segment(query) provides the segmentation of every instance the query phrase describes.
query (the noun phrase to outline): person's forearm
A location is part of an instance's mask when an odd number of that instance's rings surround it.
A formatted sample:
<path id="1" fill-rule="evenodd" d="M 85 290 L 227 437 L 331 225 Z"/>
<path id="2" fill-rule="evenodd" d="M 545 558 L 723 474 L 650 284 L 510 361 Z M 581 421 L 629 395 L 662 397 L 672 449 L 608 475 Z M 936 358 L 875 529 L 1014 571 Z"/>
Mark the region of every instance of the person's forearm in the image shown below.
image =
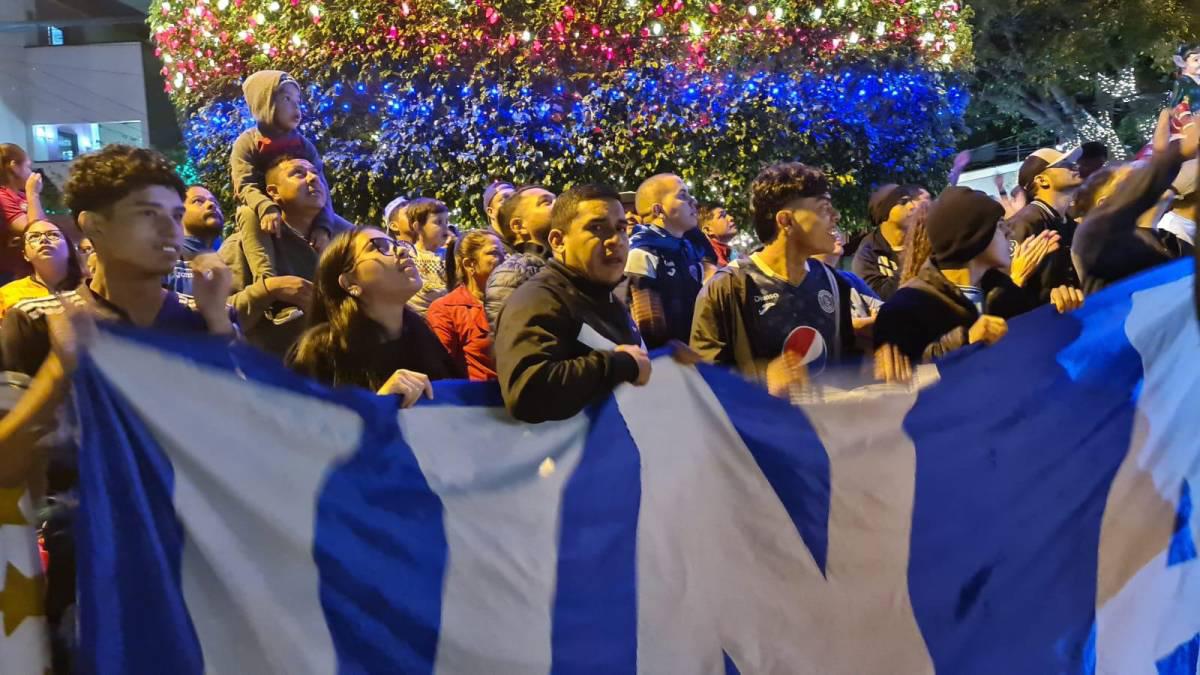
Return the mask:
<path id="1" fill-rule="evenodd" d="M 222 318 L 218 318 L 206 319 L 210 334 L 218 336 L 236 337 L 236 332 L 234 325 L 226 315 Z"/>
<path id="2" fill-rule="evenodd" d="M 27 208 L 27 223 L 31 223 L 41 220 L 46 220 L 47 217 L 42 205 L 41 194 L 34 192 L 30 192 L 26 194 Z"/>
<path id="3" fill-rule="evenodd" d="M 634 288 L 631 293 L 632 301 L 631 313 L 640 333 L 649 344 L 657 344 L 665 340 L 667 331 L 662 303 L 656 291 L 649 289 L 642 289 Z"/>
<path id="4" fill-rule="evenodd" d="M 1072 244 L 1072 252 L 1078 259 L 1084 276 L 1098 275 L 1107 278 L 1116 278 L 1154 263 L 1154 260 L 1145 260 L 1146 246 L 1136 237 L 1138 216 L 1154 205 L 1175 177 L 1183 160 L 1174 142 L 1166 151 L 1155 155 L 1147 166 L 1133 171 L 1106 202 L 1088 215 L 1077 231 Z"/>
<path id="5" fill-rule="evenodd" d="M 55 421 L 57 411 L 68 389 L 68 379 L 61 362 L 55 354 L 50 354 L 42 364 L 25 393 L 7 415 L 0 419 L 0 488 L 22 487 L 28 482 L 32 468 L 37 465 L 37 441 Z"/>

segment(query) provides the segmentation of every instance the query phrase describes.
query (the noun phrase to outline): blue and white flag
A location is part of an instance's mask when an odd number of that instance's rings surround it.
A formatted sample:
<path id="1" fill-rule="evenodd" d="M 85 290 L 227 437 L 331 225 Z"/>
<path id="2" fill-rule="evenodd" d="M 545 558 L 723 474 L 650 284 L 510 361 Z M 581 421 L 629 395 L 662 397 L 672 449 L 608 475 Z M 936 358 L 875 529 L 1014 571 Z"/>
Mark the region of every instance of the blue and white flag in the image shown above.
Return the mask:
<path id="1" fill-rule="evenodd" d="M 530 427 L 509 420 L 493 384 L 437 383 L 436 399 L 397 413 L 395 398 L 318 386 L 243 348 L 197 339 L 119 332 L 103 333 L 75 380 L 83 428 L 78 596 L 86 673 L 589 673 L 1040 674 L 1044 673 L 1195 674 L 1200 646 L 1200 526 L 1191 495 L 1200 485 L 1200 335 L 1192 307 L 1192 261 L 1160 268 L 1088 299 L 1084 309 L 1063 317 L 1046 307 L 1012 323 L 1009 335 L 994 347 L 966 350 L 939 364 L 923 388 L 870 387 L 796 408 L 730 373 L 657 359 L 649 387 L 624 387 L 574 419 Z"/>

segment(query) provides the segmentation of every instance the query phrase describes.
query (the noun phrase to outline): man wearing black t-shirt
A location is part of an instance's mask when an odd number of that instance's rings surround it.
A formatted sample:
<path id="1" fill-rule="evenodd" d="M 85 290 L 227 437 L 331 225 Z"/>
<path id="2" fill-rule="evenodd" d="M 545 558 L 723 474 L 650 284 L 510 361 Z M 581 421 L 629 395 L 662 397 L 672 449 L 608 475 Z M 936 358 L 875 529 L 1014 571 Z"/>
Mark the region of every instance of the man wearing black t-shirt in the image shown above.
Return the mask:
<path id="1" fill-rule="evenodd" d="M 65 190 L 66 201 L 85 236 L 93 242 L 97 264 L 93 279 L 77 291 L 50 298 L 34 299 L 9 311 L 3 321 L 2 342 L 6 367 L 36 374 L 23 398 L 0 425 L 0 447 L 7 449 L 0 459 L 0 474 L 9 485 L 41 483 L 39 446 L 20 437 L 20 430 L 53 425 L 59 405 L 67 393 L 71 366 L 70 350 L 50 352 L 50 316 L 64 313 L 63 301 L 101 319 L 174 331 L 235 335 L 236 331 L 227 303 L 232 275 L 215 254 L 200 254 L 193 259 L 193 297 L 183 296 L 162 287 L 162 281 L 179 260 L 183 244 L 184 185 L 167 159 L 153 150 L 111 144 L 74 162 Z M 75 596 L 70 520 L 59 507 L 43 531 L 49 559 L 46 615 L 55 636 L 71 633 L 70 625 L 58 628 Z M 50 463 L 48 486 L 50 493 L 72 488 L 76 462 L 66 457 Z M 56 672 L 71 672 L 65 646 L 55 639 L 52 650 Z M 59 339 L 60 346 L 71 339 Z"/>
<path id="2" fill-rule="evenodd" d="M 827 366 L 859 353 L 851 320 L 849 285 L 830 267 L 810 257 L 833 252 L 836 242 L 836 226 L 840 216 L 831 203 L 828 181 L 822 171 L 796 162 L 765 167 L 751 184 L 751 206 L 753 225 L 765 248 L 746 259 L 736 261 L 715 274 L 697 299 L 690 342 L 693 349 L 710 362 L 729 365 L 746 375 L 766 384 L 773 394 L 787 395 L 803 378 L 816 375 Z"/>
<path id="3" fill-rule="evenodd" d="M 176 331 L 234 334 L 234 327 L 227 304 L 231 274 L 214 253 L 198 255 L 193 260 L 193 296 L 182 295 L 162 288 L 162 279 L 172 271 L 183 250 L 182 214 L 185 188 L 165 158 L 154 151 L 113 144 L 75 161 L 67 186 L 67 199 L 84 234 L 93 242 L 97 263 L 95 277 L 80 289 L 54 297 L 31 299 L 19 304 L 6 314 L 0 334 L 6 368 L 32 375 L 37 372 L 51 351 L 45 315 L 62 311 L 60 300 L 91 310 L 99 318 Z"/>

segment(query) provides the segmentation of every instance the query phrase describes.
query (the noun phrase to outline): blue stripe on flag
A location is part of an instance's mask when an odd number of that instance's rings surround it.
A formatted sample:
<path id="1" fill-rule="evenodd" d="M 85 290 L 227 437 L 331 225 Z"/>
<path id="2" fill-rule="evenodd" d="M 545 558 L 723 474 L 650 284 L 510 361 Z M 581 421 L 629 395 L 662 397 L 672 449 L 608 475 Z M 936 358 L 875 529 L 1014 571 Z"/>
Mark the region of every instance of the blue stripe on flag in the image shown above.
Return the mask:
<path id="1" fill-rule="evenodd" d="M 612 396 L 587 411 L 591 424 L 580 462 L 565 488 L 562 501 L 557 590 L 553 612 L 551 671 L 558 675 L 593 673 L 637 673 L 637 648 L 636 533 L 641 496 L 640 455 Z"/>
<path id="2" fill-rule="evenodd" d="M 199 643 L 183 597 L 180 580 L 183 531 L 175 516 L 172 498 L 174 479 L 172 466 L 136 412 L 106 382 L 90 358 L 83 357 L 74 377 L 74 397 L 78 407 L 82 436 L 79 464 L 81 507 L 76 518 L 78 601 L 82 661 L 81 672 L 103 674 L 166 672 L 181 675 L 204 672 Z"/>
<path id="3" fill-rule="evenodd" d="M 1088 301 L 1083 308 L 1064 319 L 1047 307 L 1015 320 L 1008 336 L 996 345 L 942 361 L 942 385 L 924 391 L 904 424 L 918 447 L 917 481 L 909 577 L 913 607 L 937 670 L 967 675 L 1000 672 L 1084 672 L 1095 613 L 1100 525 L 1112 481 L 1129 448 L 1142 372 L 1141 358 L 1124 334 L 1132 293 L 1187 273 L 1176 267 L 1143 276 Z M 1069 514 L 1069 528 L 1059 514 Z"/>
<path id="4" fill-rule="evenodd" d="M 320 570 L 321 599 L 338 655 L 340 668 L 347 672 L 431 673 L 436 655 L 447 550 L 441 501 L 429 486 L 409 445 L 400 437 L 394 399 L 375 397 L 372 414 L 366 415 L 362 446 L 348 461 L 331 472 L 318 502 L 314 555 Z"/>
<path id="5" fill-rule="evenodd" d="M 731 422 L 784 506 L 820 570 L 824 575 L 828 545 L 828 526 L 831 492 L 829 457 L 821 440 L 804 413 L 785 400 L 771 395 L 762 387 L 748 386 L 744 378 L 725 369 L 699 364 L 698 369 L 717 398 L 726 408 Z M 785 429 L 786 438 L 780 438 Z"/>

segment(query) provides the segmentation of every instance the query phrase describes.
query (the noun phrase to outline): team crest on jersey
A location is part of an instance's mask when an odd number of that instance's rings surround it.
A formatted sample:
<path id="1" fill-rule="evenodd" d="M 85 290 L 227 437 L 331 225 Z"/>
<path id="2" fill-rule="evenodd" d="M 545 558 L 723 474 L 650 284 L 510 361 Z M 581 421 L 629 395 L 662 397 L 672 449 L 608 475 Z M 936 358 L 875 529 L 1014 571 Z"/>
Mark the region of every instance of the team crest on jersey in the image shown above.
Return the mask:
<path id="1" fill-rule="evenodd" d="M 801 364 L 807 366 L 809 376 L 820 374 L 828 362 L 828 352 L 824 338 L 818 330 L 809 326 L 801 326 L 792 330 L 785 342 L 783 352 L 791 354 L 797 358 Z"/>
<path id="2" fill-rule="evenodd" d="M 835 304 L 833 296 L 830 291 L 822 289 L 818 293 L 818 301 L 820 306 L 823 311 L 829 314 L 833 313 L 835 309 Z"/>

